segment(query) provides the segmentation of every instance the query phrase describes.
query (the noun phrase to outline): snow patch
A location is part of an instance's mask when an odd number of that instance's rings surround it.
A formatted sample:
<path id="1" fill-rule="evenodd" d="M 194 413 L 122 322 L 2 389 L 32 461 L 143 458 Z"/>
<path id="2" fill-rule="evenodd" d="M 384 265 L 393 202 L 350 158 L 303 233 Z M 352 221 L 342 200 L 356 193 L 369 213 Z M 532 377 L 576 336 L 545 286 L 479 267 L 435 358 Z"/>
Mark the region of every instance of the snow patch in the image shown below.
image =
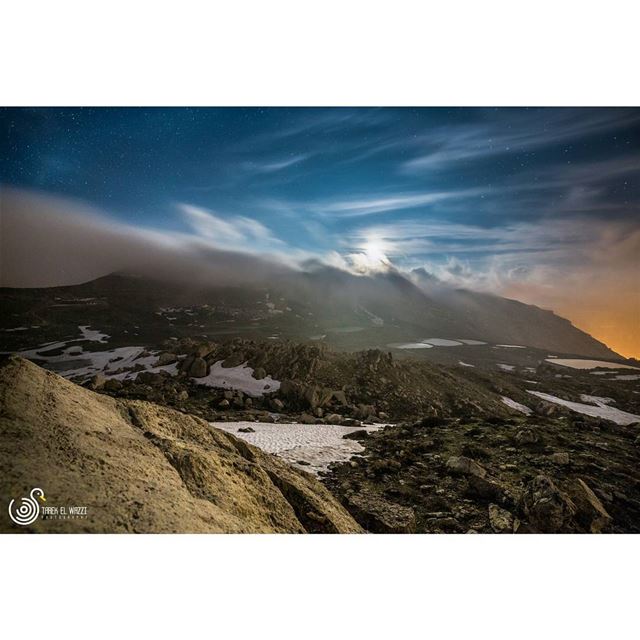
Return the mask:
<path id="1" fill-rule="evenodd" d="M 432 338 L 421 341 L 427 344 L 434 346 L 442 346 L 446 347 L 451 346 L 462 346 L 463 343 L 460 341 L 448 339 L 436 338 Z"/>
<path id="2" fill-rule="evenodd" d="M 501 401 L 507 406 L 513 409 L 526 415 L 531 415 L 532 411 L 530 408 L 509 398 L 505 396 L 501 396 Z"/>
<path id="3" fill-rule="evenodd" d="M 594 369 L 600 367 L 600 368 L 615 369 L 628 369 L 637 370 L 639 368 L 628 365 L 613 362 L 597 360 L 579 359 L 569 359 L 553 358 L 552 360 L 554 364 L 577 369 Z"/>
<path id="4" fill-rule="evenodd" d="M 584 402 L 597 405 L 598 406 L 608 405 L 615 402 L 615 400 L 611 398 L 607 397 L 603 397 L 593 396 L 584 394 L 580 394 L 580 399 Z"/>
<path id="5" fill-rule="evenodd" d="M 414 343 L 389 343 L 387 346 L 391 348 L 400 349 L 425 349 L 432 348 L 433 345 L 422 342 L 416 342 Z"/>
<path id="6" fill-rule="evenodd" d="M 90 324 L 89 325 L 81 326 L 78 327 L 82 335 L 83 340 L 102 343 L 106 343 L 110 336 L 99 331 L 89 329 Z"/>
<path id="7" fill-rule="evenodd" d="M 530 390 L 527 390 L 528 393 L 549 402 L 564 406 L 575 412 L 594 417 L 602 418 L 613 422 L 620 425 L 628 425 L 636 422 L 640 422 L 640 416 L 625 412 L 613 407 L 602 405 L 597 406 L 568 401 L 549 394 Z"/>
<path id="8" fill-rule="evenodd" d="M 514 365 L 510 365 L 502 363 L 499 363 L 497 364 L 498 368 L 499 368 L 505 371 L 514 371 L 515 367 Z"/>
<path id="9" fill-rule="evenodd" d="M 193 378 L 193 381 L 197 384 L 211 387 L 238 390 L 251 396 L 256 397 L 277 391 L 280 387 L 280 381 L 275 380 L 268 376 L 260 380 L 256 380 L 253 376 L 254 368 L 248 367 L 245 363 L 239 366 L 226 368 L 222 367 L 223 360 L 220 360 L 211 365 L 209 374 L 201 378 Z"/>
<path id="10" fill-rule="evenodd" d="M 463 362 L 464 361 L 459 361 L 459 365 L 463 366 L 464 367 L 470 367 L 474 368 L 475 366 L 475 365 Z"/>
<path id="11" fill-rule="evenodd" d="M 364 449 L 356 440 L 342 439 L 344 435 L 355 431 L 364 430 L 371 432 L 380 429 L 383 425 L 360 427 L 346 427 L 337 425 L 319 424 L 279 423 L 281 424 L 249 422 L 211 422 L 211 426 L 229 432 L 269 453 L 277 455 L 298 468 L 317 474 L 320 471 L 326 471 L 330 463 L 347 461 L 355 454 L 361 453 Z M 254 433 L 242 433 L 237 429 L 251 427 Z M 300 460 L 308 464 L 299 464 Z"/>

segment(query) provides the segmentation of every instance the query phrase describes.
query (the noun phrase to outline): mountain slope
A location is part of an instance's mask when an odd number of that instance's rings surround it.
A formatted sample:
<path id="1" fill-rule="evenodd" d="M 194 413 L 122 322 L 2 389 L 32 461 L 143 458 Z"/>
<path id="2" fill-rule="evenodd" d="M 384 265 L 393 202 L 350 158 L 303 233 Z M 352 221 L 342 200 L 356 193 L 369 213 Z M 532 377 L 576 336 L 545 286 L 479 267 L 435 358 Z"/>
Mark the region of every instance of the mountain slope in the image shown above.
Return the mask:
<path id="1" fill-rule="evenodd" d="M 93 325 L 112 336 L 112 342 L 131 344 L 135 335 L 138 343 L 157 344 L 171 336 L 189 336 L 266 338 L 273 336 L 301 341 L 319 337 L 339 349 L 352 351 L 429 338 L 472 339 L 493 343 L 517 344 L 560 353 L 599 358 L 621 358 L 608 347 L 550 311 L 493 295 L 453 289 L 418 281 L 419 286 L 396 271 L 360 276 L 327 267 L 273 278 L 269 285 L 208 286 L 152 280 L 129 276 L 113 275 L 80 285 L 47 289 L 0 289 L 0 299 L 6 312 L 0 322 L 5 351 L 59 339 L 80 325 Z M 30 327 L 31 337 L 17 331 L 16 327 Z"/>
<path id="2" fill-rule="evenodd" d="M 23 359 L 12 357 L 0 364 L 0 494 L 5 505 L 39 487 L 43 489 L 49 506 L 87 506 L 87 517 L 82 519 L 38 519 L 26 528 L 11 523 L 5 506 L 0 517 L 0 531 L 74 532 L 361 532 L 358 525 L 316 479 L 224 432 L 212 428 L 201 419 L 146 402 L 117 400 L 88 391 Z"/>

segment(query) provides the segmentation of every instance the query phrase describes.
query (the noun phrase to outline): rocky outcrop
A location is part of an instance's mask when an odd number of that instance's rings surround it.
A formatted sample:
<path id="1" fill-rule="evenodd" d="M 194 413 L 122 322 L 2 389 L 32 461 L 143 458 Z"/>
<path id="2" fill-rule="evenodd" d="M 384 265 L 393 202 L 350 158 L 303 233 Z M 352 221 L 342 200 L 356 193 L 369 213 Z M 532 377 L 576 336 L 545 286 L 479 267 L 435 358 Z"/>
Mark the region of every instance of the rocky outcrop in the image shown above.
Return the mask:
<path id="1" fill-rule="evenodd" d="M 415 513 L 411 508 L 387 501 L 381 495 L 370 492 L 359 492 L 348 495 L 345 499 L 345 503 L 350 512 L 366 530 L 377 533 L 413 533 L 416 529 L 416 520 Z"/>
<path id="2" fill-rule="evenodd" d="M 48 507 L 74 505 L 86 507 L 86 517 L 75 519 L 38 519 L 26 528 L 11 523 L 5 507 L 0 516 L 1 531 L 66 532 L 358 532 L 362 529 L 318 480 L 222 431 L 213 428 L 204 420 L 144 401 L 114 399 L 85 389 L 20 358 L 9 358 L 0 365 L 0 494 L 6 498 L 26 496 L 34 486 L 44 489 Z"/>
<path id="3" fill-rule="evenodd" d="M 601 533 L 608 530 L 611 524 L 612 519 L 600 500 L 586 483 L 578 477 L 573 484 L 569 487 L 569 492 L 572 500 L 576 508 L 576 519 L 584 528 L 592 533 Z"/>
<path id="4" fill-rule="evenodd" d="M 576 511 L 576 507 L 567 494 L 558 488 L 551 478 L 544 475 L 539 475 L 528 484 L 522 500 L 522 509 L 534 531 L 545 533 L 549 533 L 569 531 L 573 530 L 572 521 Z"/>

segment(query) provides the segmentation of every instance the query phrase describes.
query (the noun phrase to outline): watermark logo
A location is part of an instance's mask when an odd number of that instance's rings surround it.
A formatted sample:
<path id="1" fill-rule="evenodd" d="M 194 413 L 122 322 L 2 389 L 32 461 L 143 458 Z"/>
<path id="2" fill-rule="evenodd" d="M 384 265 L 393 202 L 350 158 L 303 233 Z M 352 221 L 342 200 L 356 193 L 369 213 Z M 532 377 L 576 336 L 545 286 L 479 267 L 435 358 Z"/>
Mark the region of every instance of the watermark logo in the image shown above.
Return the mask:
<path id="1" fill-rule="evenodd" d="M 33 488 L 29 497 L 22 497 L 20 506 L 14 506 L 16 500 L 12 499 L 9 505 L 9 515 L 13 522 L 19 525 L 24 526 L 32 524 L 38 517 L 40 513 L 40 506 L 39 501 L 46 502 L 46 499 L 43 490 L 39 488 Z"/>
<path id="2" fill-rule="evenodd" d="M 21 526 L 27 526 L 33 523 L 39 518 L 43 521 L 54 520 L 69 520 L 86 519 L 88 516 L 88 510 L 87 506 L 72 505 L 66 504 L 52 505 L 47 502 L 44 492 L 41 488 L 35 488 L 31 490 L 29 497 L 23 497 L 19 499 L 20 504 L 13 498 L 9 504 L 9 515 L 12 521 Z"/>

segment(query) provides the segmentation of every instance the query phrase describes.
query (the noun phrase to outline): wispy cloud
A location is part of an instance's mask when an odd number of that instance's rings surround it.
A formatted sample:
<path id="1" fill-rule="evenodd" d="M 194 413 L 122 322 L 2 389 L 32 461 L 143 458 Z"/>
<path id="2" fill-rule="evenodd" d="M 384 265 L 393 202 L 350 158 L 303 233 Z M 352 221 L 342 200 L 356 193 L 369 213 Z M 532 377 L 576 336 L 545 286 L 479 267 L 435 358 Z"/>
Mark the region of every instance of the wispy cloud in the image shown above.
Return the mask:
<path id="1" fill-rule="evenodd" d="M 282 247 L 285 243 L 274 235 L 266 226 L 254 219 L 241 216 L 220 216 L 205 208 L 187 204 L 180 204 L 179 208 L 187 222 L 200 238 L 206 239 L 223 248 L 240 248 L 246 250 L 254 248 L 267 249 L 277 247 Z"/>
<path id="2" fill-rule="evenodd" d="M 249 161 L 244 163 L 244 167 L 248 172 L 263 173 L 273 173 L 281 171 L 302 162 L 308 158 L 310 154 L 297 154 L 290 157 L 272 161 Z"/>
<path id="3" fill-rule="evenodd" d="M 415 157 L 401 163 L 400 170 L 406 173 L 417 173 L 465 161 L 512 152 L 524 152 L 538 149 L 547 145 L 561 143 L 584 138 L 610 129 L 637 124 L 640 120 L 640 115 L 637 110 L 609 110 L 595 109 L 583 110 L 581 118 L 576 118 L 574 110 L 566 109 L 532 112 L 516 111 L 511 114 L 502 111 L 500 117 L 483 123 L 440 127 L 426 133 L 420 137 L 419 144 L 424 151 Z"/>

